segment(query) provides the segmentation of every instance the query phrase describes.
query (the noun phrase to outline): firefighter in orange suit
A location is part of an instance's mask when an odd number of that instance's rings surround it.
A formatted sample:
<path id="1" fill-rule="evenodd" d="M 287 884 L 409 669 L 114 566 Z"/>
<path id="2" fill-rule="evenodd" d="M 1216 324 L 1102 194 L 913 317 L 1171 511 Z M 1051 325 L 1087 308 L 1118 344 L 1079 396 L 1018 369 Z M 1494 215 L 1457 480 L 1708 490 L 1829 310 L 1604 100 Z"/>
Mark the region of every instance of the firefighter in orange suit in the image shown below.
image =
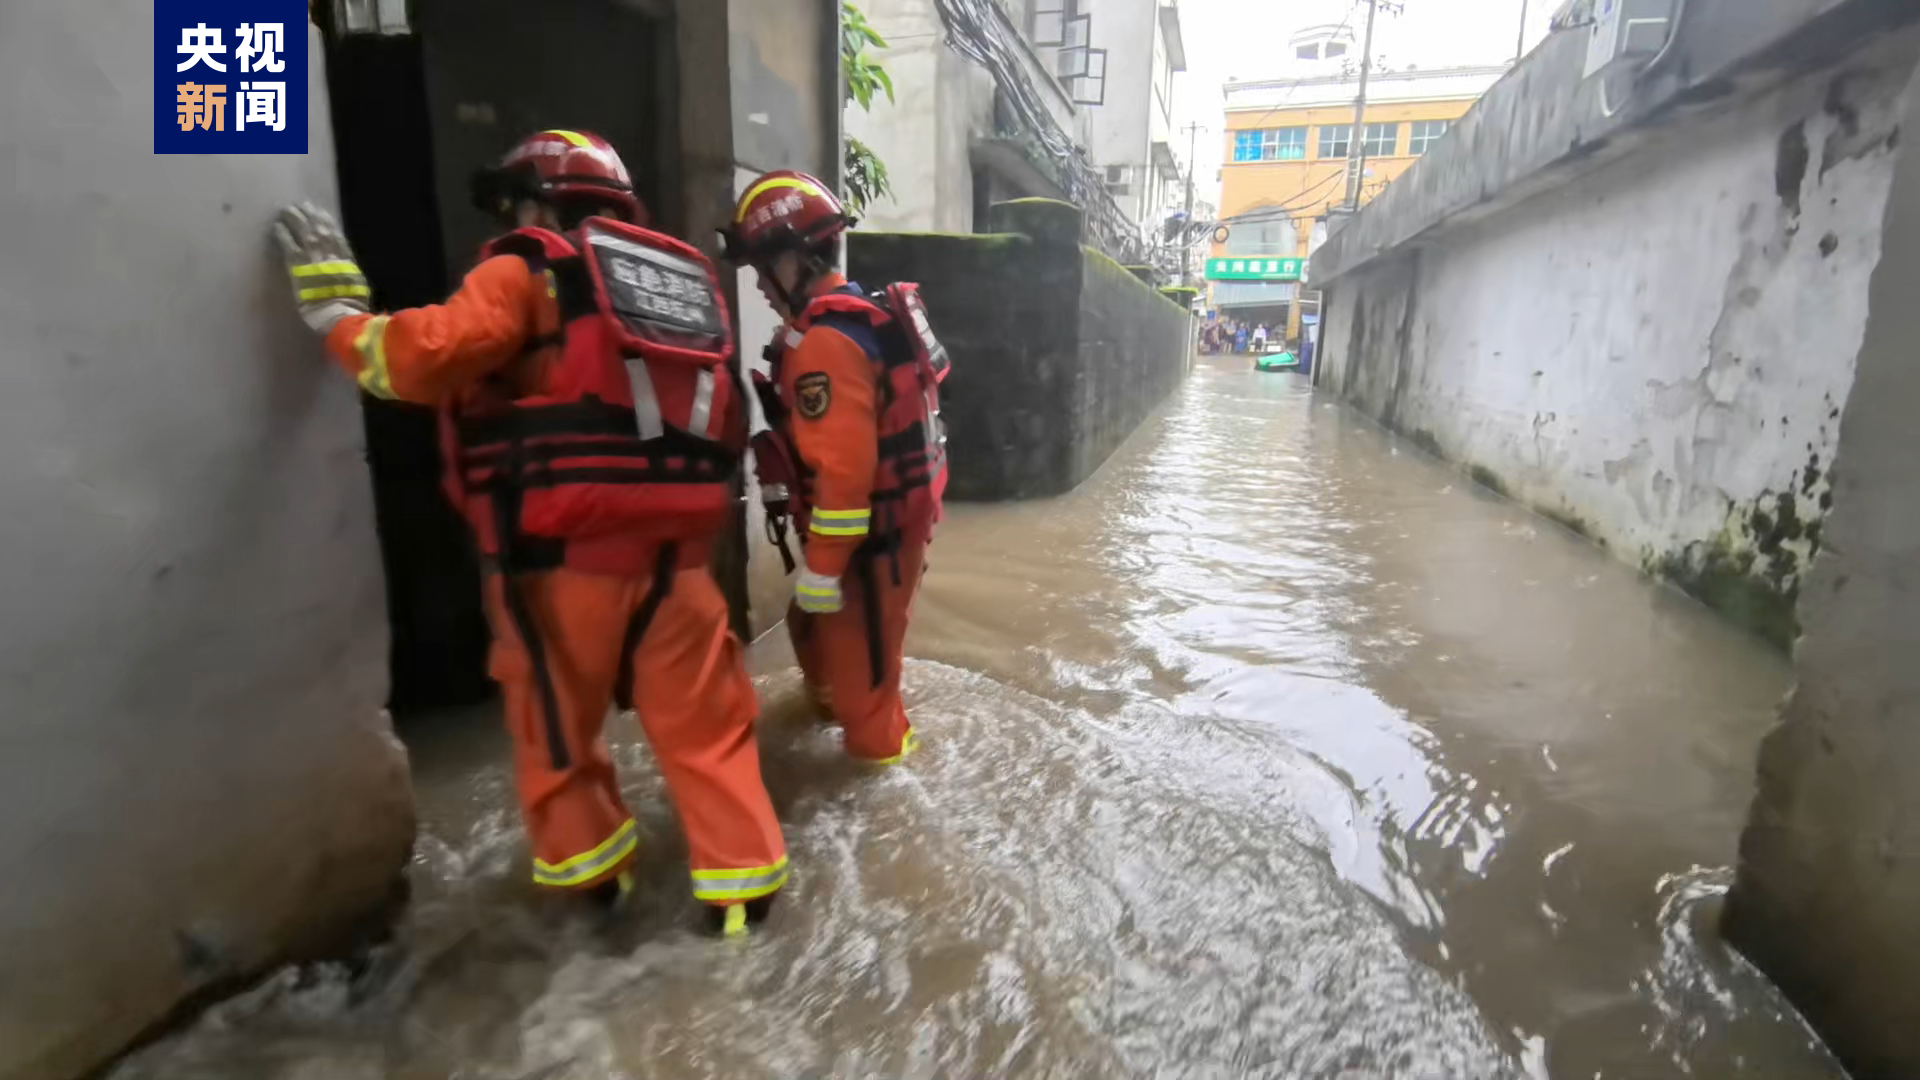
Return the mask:
<path id="1" fill-rule="evenodd" d="M 915 285 L 893 285 L 870 295 L 837 272 L 843 234 L 852 221 L 828 185 L 804 173 L 781 171 L 762 176 L 747 188 L 723 237 L 729 260 L 756 268 L 761 291 L 787 322 L 769 353 L 771 374 L 755 381 L 772 430 L 754 440 L 755 459 L 763 489 L 790 495 L 785 506 L 771 505 L 770 521 L 789 516 L 805 547 L 788 623 L 810 696 L 843 727 L 847 754 L 872 763 L 897 763 L 914 749 L 915 736 L 901 699 L 902 647 L 944 490 L 946 454 L 938 416 L 938 386 L 948 367 L 946 352 L 933 337 Z"/>
<path id="2" fill-rule="evenodd" d="M 629 889 L 638 836 L 601 731 L 611 705 L 633 706 L 651 743 L 686 833 L 694 892 L 716 927 L 737 934 L 762 916 L 789 874 L 783 839 L 759 770 L 754 692 L 721 595 L 707 568 L 710 548 L 729 518 L 729 489 L 744 443 L 744 411 L 728 371 L 732 340 L 710 264 L 693 248 L 643 228 L 647 217 L 612 146 L 591 133 L 550 131 L 530 136 L 475 180 L 475 199 L 507 227 L 446 304 L 374 315 L 368 287 L 332 217 L 311 205 L 286 209 L 276 227 L 303 316 L 366 393 L 440 408 L 447 488 L 475 534 L 486 569 L 485 601 L 494 636 L 489 670 L 502 687 L 536 883 L 612 902 Z"/>

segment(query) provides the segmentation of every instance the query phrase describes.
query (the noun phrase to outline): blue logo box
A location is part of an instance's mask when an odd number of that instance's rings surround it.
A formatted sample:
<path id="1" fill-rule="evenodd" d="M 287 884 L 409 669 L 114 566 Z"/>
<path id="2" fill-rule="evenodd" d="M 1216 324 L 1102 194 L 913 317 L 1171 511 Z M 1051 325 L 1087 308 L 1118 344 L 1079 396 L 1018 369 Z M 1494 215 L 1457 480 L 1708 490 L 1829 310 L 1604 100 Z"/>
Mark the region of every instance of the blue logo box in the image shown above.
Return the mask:
<path id="1" fill-rule="evenodd" d="M 155 28 L 154 75 L 155 103 L 154 150 L 156 154 L 303 154 L 308 152 L 308 15 L 305 0 L 154 0 Z"/>

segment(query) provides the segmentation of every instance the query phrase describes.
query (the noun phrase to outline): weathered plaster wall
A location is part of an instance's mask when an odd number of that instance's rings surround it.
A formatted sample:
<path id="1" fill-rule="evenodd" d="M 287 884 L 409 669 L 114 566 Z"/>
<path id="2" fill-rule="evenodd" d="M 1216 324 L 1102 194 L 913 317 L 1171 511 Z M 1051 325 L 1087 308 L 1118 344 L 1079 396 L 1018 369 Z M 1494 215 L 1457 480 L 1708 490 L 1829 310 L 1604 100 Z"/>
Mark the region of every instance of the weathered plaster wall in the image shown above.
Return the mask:
<path id="1" fill-rule="evenodd" d="M 707 243 L 755 178 L 766 171 L 798 168 L 837 186 L 841 179 L 841 81 L 837 52 L 839 8 L 837 0 L 728 0 L 727 31 L 732 69 L 729 77 L 734 144 L 728 180 L 731 191 L 726 214 L 692 234 L 696 243 Z M 792 587 L 777 550 L 766 541 L 757 488 L 749 475 L 742 523 L 745 560 L 742 582 L 750 635 L 762 634 L 784 618 Z M 756 287 L 755 273 L 741 268 L 734 273 L 740 365 L 745 371 L 758 365 L 781 320 Z M 755 404 L 752 423 L 756 431 L 765 425 Z M 689 78 L 700 79 L 699 69 L 688 69 Z M 704 165 L 708 159 L 695 159 L 689 164 Z"/>
<path id="2" fill-rule="evenodd" d="M 151 24 L 104 0 L 75 0 L 0 14 L 0 215 L 9 232 L 0 260 L 0 441 L 10 462 L 0 481 L 10 510 L 0 527 L 0 695 L 0 1075 L 13 1080 L 78 1076 L 195 992 L 312 948 L 385 901 L 411 845 L 412 821 L 404 755 L 378 711 L 385 680 L 382 592 L 354 395 L 295 314 L 265 228 L 285 201 L 333 201 L 332 153 L 318 41 L 309 41 L 311 153 L 305 156 L 152 156 Z"/>
<path id="3" fill-rule="evenodd" d="M 1331 285 L 1324 384 L 1478 476 L 1677 582 L 1785 647 L 1793 635 L 1792 603 L 1806 559 L 1820 544 L 1830 461 L 1866 315 L 1866 284 L 1876 261 L 1903 95 L 1912 76 L 1916 42 L 1906 33 L 1839 69 L 1800 81 L 1708 120 L 1677 124 L 1618 160 L 1509 210 L 1375 260 Z"/>
<path id="4" fill-rule="evenodd" d="M 1029 498 L 1065 493 L 1093 473 L 1187 372 L 1187 312 L 1106 257 L 1080 247 L 1080 212 L 1070 205 L 1042 200 L 1021 200 L 992 207 L 992 235 L 856 233 L 849 247 L 850 270 L 865 283 L 920 281 L 937 331 L 953 356 L 953 371 L 941 389 L 951 454 L 950 497 L 969 500 Z"/>
<path id="5" fill-rule="evenodd" d="M 803 170 L 837 183 L 841 103 L 837 45 L 839 4 L 826 0 L 727 0 L 730 71 L 734 116 L 735 161 L 760 170 L 790 168 Z"/>
<path id="6" fill-rule="evenodd" d="M 1920 313 L 1920 158 L 1904 150 L 1885 229 L 1885 250 L 1867 298 L 1870 316 L 1851 394 L 1845 406 L 1833 474 L 1834 507 L 1825 527 L 1829 542 L 1815 561 L 1799 606 L 1805 631 L 1796 651 L 1797 689 L 1759 755 L 1760 784 L 1726 915 L 1726 935 L 1781 986 L 1861 1080 L 1920 1076 L 1920 870 L 1920 588 Z"/>
<path id="7" fill-rule="evenodd" d="M 931 0 L 872 0 L 862 5 L 871 24 L 889 41 L 879 56 L 894 83 L 895 100 L 876 99 L 870 112 L 850 104 L 845 113 L 847 133 L 865 142 L 887 165 L 893 194 L 867 207 L 862 227 L 876 231 L 936 231 L 964 233 L 974 231 L 973 170 L 968 156 L 971 136 L 991 130 L 994 89 L 990 73 L 945 46 L 945 30 Z"/>

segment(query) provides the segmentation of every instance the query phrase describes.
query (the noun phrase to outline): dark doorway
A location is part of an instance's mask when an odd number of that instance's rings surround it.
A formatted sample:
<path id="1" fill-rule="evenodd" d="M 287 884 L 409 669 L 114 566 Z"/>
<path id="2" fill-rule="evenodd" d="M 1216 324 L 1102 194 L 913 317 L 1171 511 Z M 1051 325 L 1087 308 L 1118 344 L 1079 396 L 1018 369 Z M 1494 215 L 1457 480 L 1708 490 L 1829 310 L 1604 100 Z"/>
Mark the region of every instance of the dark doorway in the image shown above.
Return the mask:
<path id="1" fill-rule="evenodd" d="M 641 12 L 613 0 L 543 0 L 535 11 L 522 0 L 420 0 L 417 6 L 420 34 L 425 44 L 426 80 L 448 265 L 464 268 L 497 227 L 469 203 L 468 184 L 472 170 L 496 161 L 513 142 L 527 133 L 556 128 L 590 130 L 608 139 L 620 151 L 642 200 L 657 214 L 662 202 L 660 75 L 660 26 Z"/>
<path id="2" fill-rule="evenodd" d="M 469 704 L 493 693 L 484 667 L 489 634 L 480 605 L 477 562 L 461 521 L 441 492 L 436 419 L 431 409 L 363 397 L 363 416 L 390 623 L 389 708 L 398 720 L 426 710 Z M 332 5 L 320 4 L 314 13 L 327 41 L 326 58 L 343 224 L 373 290 L 376 309 L 390 310 L 438 302 L 448 293 L 449 277 L 443 251 L 421 40 L 411 35 L 339 34 L 329 25 Z"/>
<path id="3" fill-rule="evenodd" d="M 661 88 L 672 84 L 671 34 L 638 10 L 614 0 L 544 0 L 535 19 L 519 0 L 415 0 L 412 34 L 346 34 L 333 24 L 335 4 L 314 4 L 313 15 L 324 35 L 343 222 L 382 311 L 441 302 L 497 228 L 468 202 L 468 178 L 526 133 L 553 128 L 596 130 L 620 149 L 643 201 L 658 208 L 670 168 L 660 150 L 677 144 Z M 364 399 L 366 437 L 391 627 L 389 706 L 396 718 L 482 700 L 494 691 L 484 669 L 489 635 L 481 605 L 478 563 L 465 527 L 442 492 L 436 417 L 426 408 Z"/>

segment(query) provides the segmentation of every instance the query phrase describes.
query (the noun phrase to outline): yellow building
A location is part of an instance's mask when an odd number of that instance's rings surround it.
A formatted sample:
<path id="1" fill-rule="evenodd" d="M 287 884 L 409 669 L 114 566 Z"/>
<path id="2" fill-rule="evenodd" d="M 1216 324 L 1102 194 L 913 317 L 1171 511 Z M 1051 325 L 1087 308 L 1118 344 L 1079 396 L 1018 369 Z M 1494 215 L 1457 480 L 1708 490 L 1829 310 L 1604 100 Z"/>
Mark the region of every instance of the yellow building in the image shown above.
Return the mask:
<path id="1" fill-rule="evenodd" d="M 1224 151 L 1219 207 L 1225 240 L 1214 244 L 1207 263 L 1211 308 L 1244 322 L 1286 327 L 1286 341 L 1299 341 L 1303 315 L 1317 315 L 1311 296 L 1301 296 L 1305 259 L 1325 236 L 1329 211 L 1346 203 L 1347 166 L 1358 85 L 1351 31 L 1343 25 L 1303 29 L 1291 39 L 1292 77 L 1226 84 Z M 1374 74 L 1370 79 L 1362 136 L 1365 159 L 1361 201 L 1368 201 L 1409 168 L 1509 69 L 1505 66 L 1443 68 Z"/>

